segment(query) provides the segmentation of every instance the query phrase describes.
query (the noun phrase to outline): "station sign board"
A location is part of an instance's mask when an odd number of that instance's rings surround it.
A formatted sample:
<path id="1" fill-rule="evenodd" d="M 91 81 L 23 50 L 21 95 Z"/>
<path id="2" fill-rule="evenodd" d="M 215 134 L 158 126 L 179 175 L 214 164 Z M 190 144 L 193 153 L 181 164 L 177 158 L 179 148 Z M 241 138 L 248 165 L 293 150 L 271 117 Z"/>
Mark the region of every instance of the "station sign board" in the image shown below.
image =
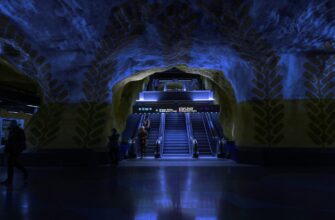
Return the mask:
<path id="1" fill-rule="evenodd" d="M 213 105 L 193 105 L 195 106 L 189 105 L 185 105 L 177 106 L 179 105 L 173 106 L 151 106 L 137 105 L 133 106 L 133 113 L 169 113 L 174 112 L 185 113 L 204 112 L 218 112 L 220 111 L 220 107 L 221 106 L 212 104 Z"/>

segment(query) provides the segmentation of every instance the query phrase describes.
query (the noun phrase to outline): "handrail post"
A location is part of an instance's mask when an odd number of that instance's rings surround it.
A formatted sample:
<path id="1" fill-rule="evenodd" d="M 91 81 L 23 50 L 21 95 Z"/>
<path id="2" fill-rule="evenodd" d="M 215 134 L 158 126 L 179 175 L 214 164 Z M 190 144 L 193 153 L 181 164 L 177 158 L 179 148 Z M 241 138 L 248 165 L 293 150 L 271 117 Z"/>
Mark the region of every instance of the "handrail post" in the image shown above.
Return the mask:
<path id="1" fill-rule="evenodd" d="M 156 142 L 156 146 L 155 155 L 154 155 L 156 159 L 161 158 L 160 150 L 161 152 L 160 147 L 161 149 L 161 137 L 159 137 Z"/>
<path id="2" fill-rule="evenodd" d="M 225 149 L 225 145 L 226 147 L 227 142 L 223 137 L 222 139 L 218 139 L 217 144 L 217 157 L 220 158 L 225 158 L 226 154 Z"/>
<path id="3" fill-rule="evenodd" d="M 186 125 L 188 139 L 188 143 L 190 152 L 190 155 L 193 155 L 193 141 L 192 143 L 193 139 L 193 133 L 192 124 L 190 118 L 190 113 L 185 113 Z"/>
<path id="4" fill-rule="evenodd" d="M 163 149 L 165 137 L 165 113 L 161 113 L 160 122 L 159 134 L 160 140 L 160 155 L 163 155 Z"/>
<path id="5" fill-rule="evenodd" d="M 128 158 L 134 159 L 138 158 L 137 157 L 136 143 L 135 138 L 132 139 L 131 137 L 128 141 L 129 148 L 128 153 Z"/>
<path id="6" fill-rule="evenodd" d="M 195 158 L 199 158 L 198 144 L 197 140 L 193 138 L 192 145 L 193 143 L 192 147 L 193 149 L 193 153 L 192 157 Z"/>

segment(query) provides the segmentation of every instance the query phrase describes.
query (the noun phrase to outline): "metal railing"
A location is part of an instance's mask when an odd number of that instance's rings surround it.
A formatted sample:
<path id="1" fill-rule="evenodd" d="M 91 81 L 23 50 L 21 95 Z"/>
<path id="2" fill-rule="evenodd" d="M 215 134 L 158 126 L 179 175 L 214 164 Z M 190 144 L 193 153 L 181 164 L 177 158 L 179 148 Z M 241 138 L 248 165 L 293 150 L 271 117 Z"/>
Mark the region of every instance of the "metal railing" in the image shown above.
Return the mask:
<path id="1" fill-rule="evenodd" d="M 217 143 L 216 156 L 219 158 L 225 158 L 227 155 L 227 150 L 224 148 L 226 148 L 227 140 L 223 139 L 225 138 L 220 138 L 222 139 L 219 139 Z"/>
<path id="2" fill-rule="evenodd" d="M 159 132 L 159 138 L 158 138 L 160 141 L 160 155 L 163 155 L 163 149 L 165 137 L 165 117 L 166 117 L 165 113 L 161 113 L 160 123 Z"/>
<path id="3" fill-rule="evenodd" d="M 215 149 L 215 154 L 216 153 L 217 147 L 216 147 L 221 138 L 214 123 L 213 124 L 213 119 L 210 114 L 211 113 L 206 113 L 207 123 L 208 121 L 208 126 L 211 131 L 212 136 L 211 138 L 211 142 L 213 153 L 214 151 L 213 149 Z"/>
<path id="4" fill-rule="evenodd" d="M 127 157 L 130 158 L 134 159 L 137 158 L 137 152 L 138 154 L 136 143 L 136 138 L 129 138 L 128 143 L 129 146 L 127 152 Z"/>
<path id="5" fill-rule="evenodd" d="M 192 138 L 192 156 L 193 158 L 197 158 L 199 157 L 199 153 L 198 142 L 195 138 Z"/>
<path id="6" fill-rule="evenodd" d="M 161 158 L 162 153 L 161 150 L 162 149 L 161 145 L 162 137 L 159 137 L 156 141 L 155 146 L 155 150 L 154 157 L 157 158 Z"/>
<path id="7" fill-rule="evenodd" d="M 211 153 L 214 155 L 214 150 L 213 152 L 212 145 L 213 133 L 208 123 L 206 123 L 207 120 L 207 122 L 210 122 L 209 121 L 206 114 L 205 113 L 206 121 L 205 122 L 204 118 L 204 115 L 201 113 L 200 112 L 201 116 L 202 122 L 204 126 L 207 138 L 207 139 Z M 210 131 L 210 135 L 209 133 Z"/>
<path id="8" fill-rule="evenodd" d="M 189 151 L 192 156 L 193 154 L 193 131 L 190 118 L 190 113 L 183 113 L 185 114 L 187 134 L 188 139 Z"/>

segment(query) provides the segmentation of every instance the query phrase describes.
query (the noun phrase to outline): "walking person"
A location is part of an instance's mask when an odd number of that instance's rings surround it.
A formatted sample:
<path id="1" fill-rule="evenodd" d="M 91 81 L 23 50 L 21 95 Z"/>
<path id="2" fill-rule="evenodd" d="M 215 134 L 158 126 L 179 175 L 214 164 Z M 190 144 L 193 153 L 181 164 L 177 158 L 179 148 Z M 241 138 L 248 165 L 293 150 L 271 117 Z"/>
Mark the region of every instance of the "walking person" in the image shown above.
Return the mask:
<path id="1" fill-rule="evenodd" d="M 14 171 L 14 166 L 22 172 L 24 176 L 24 180 L 27 180 L 28 176 L 28 172 L 27 171 L 21 163 L 20 158 L 22 151 L 26 149 L 26 145 L 25 136 L 24 130 L 19 127 L 17 123 L 17 121 L 13 120 L 10 124 L 10 130 L 8 136 L 8 138 L 5 145 L 5 154 L 6 152 L 8 158 L 7 163 L 7 179 L 0 184 L 5 185 L 12 185 L 13 181 Z"/>
<path id="2" fill-rule="evenodd" d="M 118 161 L 119 143 L 119 139 L 120 135 L 115 128 L 114 129 L 113 127 L 111 136 L 109 136 L 109 140 L 108 145 L 110 158 L 111 160 L 111 164 L 116 166 L 118 165 Z"/>
<path id="3" fill-rule="evenodd" d="M 148 134 L 150 131 L 150 127 L 151 123 L 149 118 L 147 114 L 144 119 L 143 125 L 145 129 L 147 132 Z"/>
<path id="4" fill-rule="evenodd" d="M 140 144 L 140 149 L 141 159 L 143 159 L 144 153 L 146 147 L 147 141 L 147 137 L 148 135 L 146 130 L 144 126 L 142 126 L 139 131 L 138 133 L 138 137 Z"/>

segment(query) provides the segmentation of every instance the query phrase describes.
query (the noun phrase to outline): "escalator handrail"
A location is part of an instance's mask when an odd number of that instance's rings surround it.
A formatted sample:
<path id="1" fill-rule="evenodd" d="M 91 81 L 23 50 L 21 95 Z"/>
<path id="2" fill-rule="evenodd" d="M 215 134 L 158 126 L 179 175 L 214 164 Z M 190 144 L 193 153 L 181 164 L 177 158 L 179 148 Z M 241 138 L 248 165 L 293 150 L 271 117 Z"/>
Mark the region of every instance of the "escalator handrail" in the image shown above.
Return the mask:
<path id="1" fill-rule="evenodd" d="M 211 128 L 213 131 L 214 136 L 213 137 L 214 147 L 216 147 L 216 146 L 222 137 L 221 136 L 219 130 L 218 132 L 217 124 L 212 121 L 216 120 L 214 119 L 212 114 L 208 113 L 207 112 L 208 119 L 210 120 L 208 120 L 211 124 Z"/>
<path id="2" fill-rule="evenodd" d="M 165 113 L 161 113 L 160 118 L 159 136 L 160 140 L 161 140 L 160 145 L 161 143 L 160 151 L 161 155 L 163 154 L 164 140 L 165 140 L 164 135 L 165 137 Z"/>
<path id="3" fill-rule="evenodd" d="M 223 130 L 223 129 L 218 127 L 217 123 L 215 123 L 214 126 L 216 132 L 218 137 L 221 138 L 223 138 L 224 137 Z M 212 115 L 209 117 L 213 120 L 212 121 L 214 120 L 219 120 L 219 116 L 217 119 L 215 119 L 213 115 Z M 220 130 L 222 129 L 222 134 Z"/>
<path id="4" fill-rule="evenodd" d="M 141 115 L 141 116 L 138 121 L 136 125 L 137 125 L 135 130 L 133 132 L 132 137 L 136 138 L 137 136 L 138 131 L 142 125 L 144 117 L 144 115 Z"/>
<path id="5" fill-rule="evenodd" d="M 209 138 L 210 138 L 208 130 L 204 119 L 204 115 L 202 114 L 201 113 L 201 117 L 203 125 L 204 126 L 207 138 L 207 139 L 211 153 L 212 153 L 213 156 L 214 154 L 214 152 L 213 151 L 211 142 Z M 209 128 L 209 124 L 207 124 L 208 126 Z M 213 135 L 213 133 L 210 134 Z M 208 121 L 207 119 L 206 121 Z M 212 135 L 211 137 L 213 137 Z M 206 118 L 206 115 L 205 116 Z"/>
<path id="6" fill-rule="evenodd" d="M 213 122 L 213 118 L 210 113 L 207 112 L 206 115 L 207 120 L 209 128 L 210 128 L 212 136 L 211 139 L 212 139 L 211 144 L 212 151 L 218 152 L 217 151 L 217 146 L 218 142 L 220 139 L 220 137 L 218 133 L 216 125 Z M 214 148 L 215 150 L 212 149 Z"/>
<path id="7" fill-rule="evenodd" d="M 190 113 L 184 113 L 185 115 L 185 120 L 187 132 L 188 141 L 189 149 L 190 154 L 193 155 L 193 131 L 190 118 Z"/>
<path id="8" fill-rule="evenodd" d="M 206 118 L 211 132 L 212 137 L 219 137 L 218 133 L 216 129 L 216 127 L 213 122 L 212 119 L 213 118 L 209 115 L 208 111 L 206 114 Z"/>

